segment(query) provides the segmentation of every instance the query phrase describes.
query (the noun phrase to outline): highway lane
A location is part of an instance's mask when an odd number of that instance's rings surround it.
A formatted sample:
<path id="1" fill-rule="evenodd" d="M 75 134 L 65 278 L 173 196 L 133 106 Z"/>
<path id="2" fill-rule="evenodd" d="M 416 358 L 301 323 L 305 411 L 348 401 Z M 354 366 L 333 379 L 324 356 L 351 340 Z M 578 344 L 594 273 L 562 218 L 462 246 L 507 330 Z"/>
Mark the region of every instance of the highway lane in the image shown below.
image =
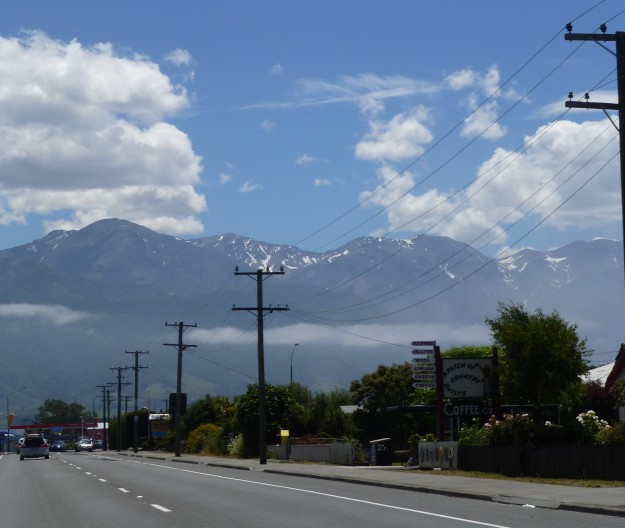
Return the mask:
<path id="1" fill-rule="evenodd" d="M 569 512 L 536 509 L 369 486 L 257 472 L 252 472 L 146 459 L 138 459 L 98 452 L 94 454 L 54 453 L 49 461 L 36 459 L 20 462 L 16 455 L 7 455 L 0 460 L 0 495 L 3 499 L 2 513 L 8 511 L 14 526 L 47 527 L 65 526 L 78 522 L 98 528 L 106 526 L 195 527 L 327 527 L 356 525 L 360 528 L 388 526 L 433 528 L 471 526 L 554 528 L 601 526 L 607 528 L 622 527 L 622 519 Z M 6 496 L 14 496 L 15 500 L 6 503 Z"/>

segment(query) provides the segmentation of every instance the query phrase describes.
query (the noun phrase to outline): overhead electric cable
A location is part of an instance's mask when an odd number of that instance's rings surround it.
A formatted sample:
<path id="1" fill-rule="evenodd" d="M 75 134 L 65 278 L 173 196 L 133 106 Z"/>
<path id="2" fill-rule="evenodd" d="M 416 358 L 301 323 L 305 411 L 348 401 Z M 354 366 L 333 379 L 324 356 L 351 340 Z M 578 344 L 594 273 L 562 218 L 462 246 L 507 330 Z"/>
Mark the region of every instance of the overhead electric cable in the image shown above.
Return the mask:
<path id="1" fill-rule="evenodd" d="M 582 190 L 589 183 L 612 161 L 620 154 L 617 152 L 587 180 L 561 203 L 548 215 L 543 218 L 534 226 L 512 244 L 489 259 L 486 262 L 464 277 L 439 291 L 415 303 L 380 315 L 363 318 L 353 319 L 328 319 L 335 322 L 359 322 L 368 321 L 385 317 L 396 314 L 422 304 L 444 293 L 457 286 L 483 269 L 488 265 L 495 261 L 528 236 L 545 222 Z M 291 307 L 293 311 L 298 312 L 298 309 Z"/>

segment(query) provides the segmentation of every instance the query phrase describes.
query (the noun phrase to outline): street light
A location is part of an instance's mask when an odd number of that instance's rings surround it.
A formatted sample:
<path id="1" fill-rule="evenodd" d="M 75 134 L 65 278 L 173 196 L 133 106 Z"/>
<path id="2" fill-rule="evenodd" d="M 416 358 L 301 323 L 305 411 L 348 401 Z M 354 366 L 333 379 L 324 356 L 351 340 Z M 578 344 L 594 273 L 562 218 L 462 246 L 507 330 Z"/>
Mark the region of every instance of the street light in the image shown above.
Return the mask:
<path id="1" fill-rule="evenodd" d="M 290 369 L 290 385 L 294 384 L 293 383 L 293 355 L 297 346 L 299 346 L 299 343 L 295 343 L 292 350 L 291 354 Z"/>
<path id="2" fill-rule="evenodd" d="M 10 454 L 10 430 L 11 422 L 10 424 L 9 403 L 9 396 L 13 394 L 21 391 L 26 389 L 27 387 L 25 386 L 10 392 L 6 394 L 6 416 L 7 428 L 5 438 L 6 442 L 5 443 L 5 451 Z"/>

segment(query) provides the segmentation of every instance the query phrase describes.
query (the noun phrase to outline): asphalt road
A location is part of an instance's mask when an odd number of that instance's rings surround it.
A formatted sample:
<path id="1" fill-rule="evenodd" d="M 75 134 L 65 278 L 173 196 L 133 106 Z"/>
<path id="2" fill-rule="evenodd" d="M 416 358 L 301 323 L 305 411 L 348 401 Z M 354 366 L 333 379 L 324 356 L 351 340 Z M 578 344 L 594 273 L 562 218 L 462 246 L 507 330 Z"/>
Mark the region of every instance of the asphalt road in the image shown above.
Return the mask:
<path id="1" fill-rule="evenodd" d="M 410 491 L 268 473 L 123 457 L 116 457 L 114 453 L 69 453 L 51 453 L 50 459 L 29 459 L 22 461 L 14 454 L 0 455 L 0 525 L 35 528 L 58 528 L 70 526 L 89 526 L 93 528 L 137 526 L 154 528 L 201 527 L 222 528 L 343 527 L 372 528 L 389 527 L 450 528 L 475 526 L 517 528 L 571 528 L 582 527 L 623 528 L 623 519 L 619 518 L 454 498 Z"/>

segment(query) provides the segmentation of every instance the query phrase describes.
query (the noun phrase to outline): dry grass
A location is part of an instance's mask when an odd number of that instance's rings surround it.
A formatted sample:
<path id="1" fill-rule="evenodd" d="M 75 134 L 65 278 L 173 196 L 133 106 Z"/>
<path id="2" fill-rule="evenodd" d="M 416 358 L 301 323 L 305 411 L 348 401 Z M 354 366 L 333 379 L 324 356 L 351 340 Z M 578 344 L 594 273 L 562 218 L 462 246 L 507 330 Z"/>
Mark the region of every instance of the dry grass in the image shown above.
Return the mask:
<path id="1" fill-rule="evenodd" d="M 560 485 L 576 487 L 600 488 L 621 487 L 625 487 L 625 481 L 616 481 L 594 480 L 550 478 L 524 477 L 511 477 L 495 473 L 489 473 L 474 471 L 446 470 L 432 470 L 433 474 L 441 475 L 441 477 L 448 476 L 461 476 L 473 478 L 478 478 L 504 480 L 511 480 L 521 482 L 535 483 L 555 485 Z"/>

